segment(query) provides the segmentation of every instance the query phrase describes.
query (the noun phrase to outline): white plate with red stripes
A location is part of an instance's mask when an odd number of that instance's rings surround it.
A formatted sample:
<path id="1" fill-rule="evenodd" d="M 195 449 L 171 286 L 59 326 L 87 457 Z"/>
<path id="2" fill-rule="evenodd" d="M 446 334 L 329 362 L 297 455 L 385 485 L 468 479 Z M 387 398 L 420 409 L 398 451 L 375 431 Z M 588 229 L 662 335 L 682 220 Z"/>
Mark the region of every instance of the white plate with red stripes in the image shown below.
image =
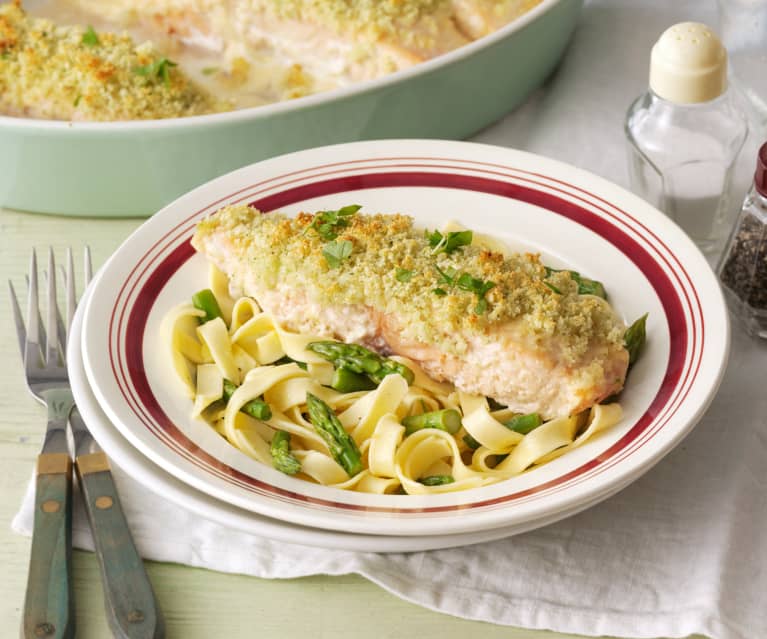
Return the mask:
<path id="1" fill-rule="evenodd" d="M 458 142 L 394 140 L 321 147 L 260 162 L 211 181 L 170 204 L 139 228 L 106 264 L 85 306 L 82 351 L 88 382 L 99 405 L 125 439 L 154 464 L 189 486 L 229 505 L 294 524 L 361 534 L 408 536 L 458 534 L 504 527 L 509 530 L 565 515 L 612 494 L 649 470 L 691 430 L 713 397 L 723 374 L 729 346 L 729 320 L 717 280 L 702 255 L 680 228 L 647 203 L 601 178 L 552 160 L 504 148 Z M 648 312 L 648 343 L 620 398 L 625 414 L 621 422 L 592 441 L 547 464 L 500 483 L 466 491 L 427 496 L 375 495 L 344 491 L 296 479 L 254 461 L 232 447 L 205 424 L 189 419 L 190 403 L 175 392 L 159 329 L 161 318 L 175 304 L 190 297 L 206 280 L 206 264 L 188 244 L 198 221 L 225 204 L 247 202 L 262 210 L 292 213 L 361 204 L 366 212 L 407 212 L 422 226 L 437 226 L 451 218 L 476 231 L 498 236 L 513 248 L 541 253 L 547 264 L 571 268 L 604 283 L 614 307 L 628 322 Z"/>

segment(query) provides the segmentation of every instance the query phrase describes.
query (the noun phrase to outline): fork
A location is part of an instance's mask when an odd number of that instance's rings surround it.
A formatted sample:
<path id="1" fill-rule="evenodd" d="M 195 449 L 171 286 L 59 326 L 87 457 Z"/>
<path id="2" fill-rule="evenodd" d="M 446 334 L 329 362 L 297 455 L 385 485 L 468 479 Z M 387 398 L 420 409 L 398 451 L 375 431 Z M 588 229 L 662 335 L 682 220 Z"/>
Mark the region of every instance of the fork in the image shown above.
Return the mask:
<path id="1" fill-rule="evenodd" d="M 46 334 L 41 324 L 38 302 L 37 258 L 33 250 L 30 264 L 27 320 L 25 333 L 20 310 L 11 284 L 11 295 L 17 331 L 22 349 L 27 387 L 33 396 L 47 407 L 48 416 L 46 433 L 41 451 L 37 458 L 34 523 L 30 562 L 22 625 L 22 636 L 69 639 L 74 636 L 74 623 L 71 575 L 72 462 L 69 454 L 66 431 L 69 415 L 74 404 L 63 359 L 59 358 L 55 266 L 53 253 L 50 249 L 48 258 L 47 325 L 49 329 Z"/>
<path id="2" fill-rule="evenodd" d="M 68 449 L 66 427 L 69 420 L 75 447 L 75 464 L 103 581 L 107 618 L 114 636 L 120 639 L 158 639 L 164 635 L 163 619 L 141 559 L 133 543 L 112 477 L 108 460 L 90 434 L 75 405 L 65 365 L 66 345 L 76 304 L 72 250 L 67 250 L 66 289 L 66 326 L 61 318 L 56 299 L 55 262 L 51 248 L 48 257 L 47 284 L 47 332 L 43 327 L 38 305 L 37 259 L 33 250 L 28 280 L 29 296 L 26 330 L 12 284 L 9 282 L 13 312 L 24 362 L 28 388 L 35 398 L 48 407 L 48 425 L 43 446 L 37 462 L 35 513 L 30 563 L 21 636 L 33 638 L 69 639 L 75 635 L 71 581 L 71 504 L 72 464 Z M 86 247 L 85 262 L 86 285 L 91 279 L 90 252 Z M 41 344 L 44 340 L 45 348 L 41 354 Z"/>

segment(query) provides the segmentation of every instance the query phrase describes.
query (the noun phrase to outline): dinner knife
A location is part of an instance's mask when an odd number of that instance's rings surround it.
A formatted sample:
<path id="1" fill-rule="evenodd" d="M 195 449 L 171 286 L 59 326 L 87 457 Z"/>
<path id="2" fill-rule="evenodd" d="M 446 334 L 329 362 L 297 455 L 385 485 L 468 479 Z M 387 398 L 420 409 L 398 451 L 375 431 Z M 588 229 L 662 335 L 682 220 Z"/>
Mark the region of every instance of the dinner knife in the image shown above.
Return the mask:
<path id="1" fill-rule="evenodd" d="M 114 636 L 119 639 L 162 639 L 165 635 L 164 622 L 161 611 L 141 558 L 134 544 L 119 498 L 106 454 L 102 451 L 90 433 L 76 406 L 71 412 L 69 421 L 75 445 L 75 468 L 93 537 L 101 574 L 108 622 Z"/>

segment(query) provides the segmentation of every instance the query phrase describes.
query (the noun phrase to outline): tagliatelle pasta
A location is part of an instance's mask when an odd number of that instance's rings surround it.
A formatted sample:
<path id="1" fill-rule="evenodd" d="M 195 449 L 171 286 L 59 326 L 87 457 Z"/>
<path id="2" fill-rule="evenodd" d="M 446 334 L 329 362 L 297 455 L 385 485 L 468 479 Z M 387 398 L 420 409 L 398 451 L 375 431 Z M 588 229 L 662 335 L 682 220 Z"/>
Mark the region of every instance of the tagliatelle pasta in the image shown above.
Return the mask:
<path id="1" fill-rule="evenodd" d="M 163 335 L 177 379 L 192 401 L 191 416 L 205 419 L 228 442 L 253 459 L 303 479 L 343 489 L 375 493 L 431 494 L 468 489 L 488 485 L 514 476 L 572 450 L 621 419 L 620 404 L 597 405 L 577 415 L 555 418 L 542 423 L 533 419 L 525 429 L 511 429 L 516 416 L 506 408 L 492 408 L 485 397 L 458 392 L 452 385 L 433 381 L 411 359 L 395 356 L 385 360 L 391 369 L 375 384 L 356 372 L 354 380 L 370 384 L 370 390 L 336 391 L 339 363 L 329 361 L 311 344 L 329 341 L 327 337 L 294 333 L 284 329 L 251 298 L 231 299 L 222 275 L 211 267 L 210 296 L 217 304 L 215 315 L 187 302 L 174 307 L 163 320 Z"/>

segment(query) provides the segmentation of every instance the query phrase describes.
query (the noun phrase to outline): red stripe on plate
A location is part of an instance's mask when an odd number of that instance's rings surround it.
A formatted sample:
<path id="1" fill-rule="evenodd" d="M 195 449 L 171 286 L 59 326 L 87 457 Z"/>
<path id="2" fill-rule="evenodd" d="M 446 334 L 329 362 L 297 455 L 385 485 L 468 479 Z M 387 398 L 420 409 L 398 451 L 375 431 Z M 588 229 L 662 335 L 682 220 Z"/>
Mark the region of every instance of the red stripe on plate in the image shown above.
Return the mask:
<path id="1" fill-rule="evenodd" d="M 536 205 L 568 218 L 593 231 L 611 243 L 636 264 L 653 286 L 663 305 L 668 320 L 671 340 L 669 363 L 660 389 L 647 411 L 625 436 L 605 453 L 568 473 L 540 485 L 495 499 L 466 505 L 425 508 L 373 508 L 325 500 L 316 500 L 263 482 L 233 469 L 201 450 L 179 430 L 162 410 L 148 383 L 143 365 L 142 348 L 147 317 L 158 295 L 169 279 L 195 252 L 187 241 L 177 247 L 158 264 L 144 282 L 131 308 L 124 334 L 124 351 L 129 377 L 142 405 L 160 428 L 183 451 L 197 461 L 197 465 L 220 476 L 222 472 L 240 485 L 250 486 L 271 495 L 336 508 L 406 513 L 437 512 L 480 507 L 512 501 L 565 483 L 602 464 L 634 442 L 649 426 L 666 405 L 680 379 L 687 353 L 688 334 L 682 304 L 676 290 L 659 264 L 632 238 L 614 225 L 577 204 L 552 194 L 525 186 L 477 176 L 424 172 L 393 172 L 346 176 L 302 185 L 257 200 L 251 204 L 262 210 L 273 210 L 315 197 L 360 189 L 410 186 L 460 189 L 488 193 Z M 118 335 L 123 324 L 118 320 Z"/>

